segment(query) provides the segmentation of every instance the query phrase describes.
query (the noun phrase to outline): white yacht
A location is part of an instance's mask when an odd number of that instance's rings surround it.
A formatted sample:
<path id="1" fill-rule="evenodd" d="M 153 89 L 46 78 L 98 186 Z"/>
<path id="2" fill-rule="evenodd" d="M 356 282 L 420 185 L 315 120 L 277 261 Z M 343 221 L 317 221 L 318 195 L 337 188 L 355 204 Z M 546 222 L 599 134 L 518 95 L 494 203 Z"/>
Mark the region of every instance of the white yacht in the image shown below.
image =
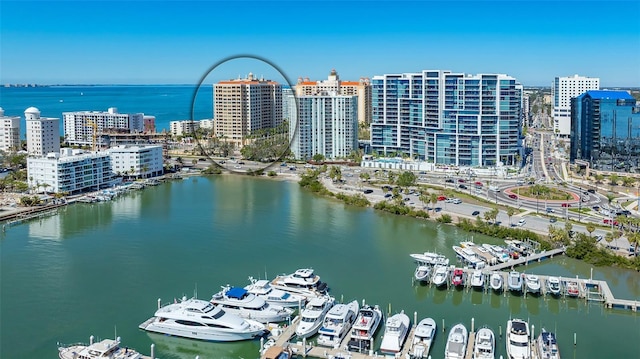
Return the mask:
<path id="1" fill-rule="evenodd" d="M 409 354 L 412 359 L 428 358 L 432 343 L 436 334 L 436 324 L 433 318 L 423 318 L 418 324 L 415 329 Z"/>
<path id="2" fill-rule="evenodd" d="M 465 247 L 455 246 L 451 246 L 456 253 L 458 258 L 465 263 L 470 267 L 476 269 L 480 269 L 484 267 L 485 263 L 482 258 L 479 257 L 476 253 L 470 246 Z"/>
<path id="3" fill-rule="evenodd" d="M 304 306 L 307 300 L 304 296 L 287 292 L 271 287 L 269 280 L 257 280 L 252 277 L 249 277 L 250 284 L 244 287 L 249 293 L 254 294 L 264 300 L 268 303 L 274 305 L 278 305 L 284 307 L 293 307 Z"/>
<path id="4" fill-rule="evenodd" d="M 62 345 L 58 342 L 59 358 L 62 359 L 99 359 L 103 358 L 116 359 L 153 359 L 149 356 L 143 355 L 132 349 L 128 348 L 124 348 L 120 346 L 120 336 L 115 339 L 106 339 L 98 342 L 94 342 L 94 337 L 91 335 L 89 345 L 84 344 Z"/>
<path id="5" fill-rule="evenodd" d="M 427 281 L 431 274 L 431 266 L 423 265 L 418 265 L 414 273 L 414 276 L 415 280 L 420 281 Z"/>
<path id="6" fill-rule="evenodd" d="M 473 359 L 495 359 L 495 338 L 494 334 L 492 330 L 488 328 L 480 328 L 476 334 L 475 339 L 473 353 Z"/>
<path id="7" fill-rule="evenodd" d="M 525 280 L 526 290 L 531 293 L 537 294 L 541 292 L 541 287 L 540 280 L 538 276 L 533 274 L 528 274 L 526 275 L 525 276 Z"/>
<path id="8" fill-rule="evenodd" d="M 522 289 L 522 276 L 521 272 L 513 271 L 509 273 L 508 278 L 508 282 L 507 282 L 509 290 L 518 292 L 523 290 Z"/>
<path id="9" fill-rule="evenodd" d="M 408 335 L 410 324 L 410 319 L 403 311 L 388 318 L 385 324 L 385 331 L 382 338 L 380 349 L 383 354 L 395 355 L 399 353 Z"/>
<path id="10" fill-rule="evenodd" d="M 546 281 L 546 285 L 548 292 L 555 296 L 559 296 L 561 293 L 561 287 L 560 280 L 558 277 L 553 276 L 549 277 L 548 277 Z"/>
<path id="11" fill-rule="evenodd" d="M 410 255 L 418 264 L 423 265 L 432 266 L 441 265 L 448 266 L 449 262 L 449 259 L 443 255 L 431 252 L 426 252 L 422 253 L 410 254 Z"/>
<path id="12" fill-rule="evenodd" d="M 237 287 L 227 287 L 222 287 L 222 290 L 212 296 L 211 303 L 221 307 L 227 312 L 238 315 L 243 318 L 255 320 L 262 323 L 275 322 L 279 322 L 284 321 L 290 318 L 294 310 L 290 308 L 285 308 L 281 306 L 271 305 L 261 298 L 253 294 L 249 293 L 246 289 Z"/>
<path id="13" fill-rule="evenodd" d="M 325 295 L 328 289 L 326 283 L 320 281 L 320 277 L 314 273 L 313 269 L 308 268 L 304 269 L 298 269 L 293 273 L 280 275 L 273 279 L 270 284 L 274 288 L 279 289 L 290 293 L 302 295 L 309 299 Z"/>
<path id="14" fill-rule="evenodd" d="M 449 269 L 448 267 L 444 266 L 437 266 L 433 272 L 434 272 L 432 282 L 437 286 L 442 286 L 447 284 L 447 280 Z"/>
<path id="15" fill-rule="evenodd" d="M 382 320 L 383 316 L 382 312 L 378 306 L 371 307 L 363 304 L 363 305 L 360 309 L 355 322 L 352 327 L 351 334 L 351 338 L 348 344 L 349 349 L 361 352 L 365 352 L 371 349 L 371 342 Z"/>
<path id="16" fill-rule="evenodd" d="M 300 314 L 301 318 L 295 332 L 298 338 L 307 338 L 317 333 L 321 325 L 326 314 L 334 304 L 335 298 L 328 296 L 324 296 L 322 297 L 314 298 L 310 300 Z"/>
<path id="17" fill-rule="evenodd" d="M 189 299 L 184 298 L 180 301 L 160 307 L 153 316 L 138 327 L 146 331 L 195 339 L 214 341 L 235 341 L 253 339 L 264 335 L 267 331 L 264 325 L 256 321 L 242 318 L 234 314 L 229 313 L 209 302 L 193 298 Z"/>
<path id="18" fill-rule="evenodd" d="M 556 338 L 554 334 L 550 332 L 548 332 L 543 328 L 537 340 L 538 350 L 539 355 L 540 359 L 560 359 L 560 355 L 558 346 Z"/>
<path id="19" fill-rule="evenodd" d="M 497 292 L 499 292 L 503 290 L 503 277 L 501 272 L 495 272 L 491 274 L 490 281 L 490 285 L 493 290 Z"/>
<path id="20" fill-rule="evenodd" d="M 509 254 L 506 248 L 504 248 L 500 246 L 488 244 L 483 244 L 482 246 L 492 255 L 500 262 L 504 263 L 510 260 Z"/>
<path id="21" fill-rule="evenodd" d="M 531 359 L 530 341 L 530 335 L 528 322 L 520 319 L 512 319 L 508 321 L 506 331 L 506 346 L 508 359 Z"/>
<path id="22" fill-rule="evenodd" d="M 485 276 L 483 272 L 480 270 L 476 270 L 472 273 L 471 282 L 471 286 L 476 289 L 480 289 L 480 290 L 484 289 L 485 280 Z"/>
<path id="23" fill-rule="evenodd" d="M 343 338 L 347 335 L 357 316 L 359 311 L 359 304 L 357 300 L 355 300 L 347 304 L 340 303 L 333 306 L 326 315 L 322 325 L 318 331 L 319 336 L 317 339 L 317 344 L 322 346 L 333 347 L 339 346 Z"/>
<path id="24" fill-rule="evenodd" d="M 445 350 L 445 359 L 464 359 L 466 354 L 467 345 L 468 337 L 468 333 L 466 327 L 461 323 L 454 326 L 450 331 L 448 336 L 446 345 Z"/>

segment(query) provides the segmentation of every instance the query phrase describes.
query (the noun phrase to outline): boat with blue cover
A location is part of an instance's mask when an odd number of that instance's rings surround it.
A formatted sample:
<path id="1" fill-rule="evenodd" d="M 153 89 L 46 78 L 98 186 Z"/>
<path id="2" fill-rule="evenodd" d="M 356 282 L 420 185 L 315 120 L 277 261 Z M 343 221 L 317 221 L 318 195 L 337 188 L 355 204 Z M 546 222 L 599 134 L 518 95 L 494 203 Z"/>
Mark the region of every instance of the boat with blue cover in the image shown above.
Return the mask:
<path id="1" fill-rule="evenodd" d="M 254 294 L 250 293 L 245 288 L 224 286 L 221 291 L 213 295 L 210 302 L 222 308 L 229 313 L 235 314 L 243 318 L 255 320 L 262 323 L 287 321 L 293 313 L 293 309 L 275 305 L 272 305 Z"/>

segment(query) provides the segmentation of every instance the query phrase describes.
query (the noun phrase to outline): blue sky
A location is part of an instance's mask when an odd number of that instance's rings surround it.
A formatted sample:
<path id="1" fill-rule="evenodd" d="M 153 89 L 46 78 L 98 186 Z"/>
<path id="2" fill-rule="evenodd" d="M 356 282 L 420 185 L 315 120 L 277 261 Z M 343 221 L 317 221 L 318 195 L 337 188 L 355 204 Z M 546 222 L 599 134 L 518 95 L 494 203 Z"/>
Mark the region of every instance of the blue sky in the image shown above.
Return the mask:
<path id="1" fill-rule="evenodd" d="M 549 86 L 555 76 L 579 75 L 600 77 L 602 86 L 640 86 L 640 0 L 612 1 L 421 1 L 406 2 L 364 1 L 321 2 L 307 1 L 261 2 L 239 1 L 204 1 L 182 2 L 160 1 L 44 1 L 37 2 L 0 0 L 0 83 L 148 84 L 197 83 L 213 65 L 231 56 L 245 54 L 263 58 L 277 65 L 288 79 L 295 82 L 299 76 L 323 80 L 334 67 L 343 79 L 353 80 L 386 73 L 415 72 L 425 69 L 442 69 L 467 73 L 504 73 L 513 76 L 526 86 Z M 206 76 L 206 83 L 233 77 L 250 72 L 277 80 L 281 77 L 277 71 L 256 60 L 228 61 Z"/>

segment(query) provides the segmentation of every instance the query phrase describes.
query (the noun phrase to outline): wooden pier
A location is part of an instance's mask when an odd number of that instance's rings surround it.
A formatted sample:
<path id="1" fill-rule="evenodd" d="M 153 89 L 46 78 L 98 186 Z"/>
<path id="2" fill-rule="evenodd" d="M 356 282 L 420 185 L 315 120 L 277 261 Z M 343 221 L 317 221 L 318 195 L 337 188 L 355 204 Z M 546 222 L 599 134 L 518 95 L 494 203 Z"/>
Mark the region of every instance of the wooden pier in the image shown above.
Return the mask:
<path id="1" fill-rule="evenodd" d="M 526 265 L 531 262 L 539 262 L 544 259 L 553 258 L 553 256 L 564 253 L 566 248 L 562 247 L 546 251 L 542 251 L 542 252 L 527 256 L 523 256 L 517 259 L 513 259 L 506 262 L 493 265 L 486 267 L 485 270 L 492 271 L 497 271 L 506 269 L 510 268 L 512 269 L 520 265 Z"/>

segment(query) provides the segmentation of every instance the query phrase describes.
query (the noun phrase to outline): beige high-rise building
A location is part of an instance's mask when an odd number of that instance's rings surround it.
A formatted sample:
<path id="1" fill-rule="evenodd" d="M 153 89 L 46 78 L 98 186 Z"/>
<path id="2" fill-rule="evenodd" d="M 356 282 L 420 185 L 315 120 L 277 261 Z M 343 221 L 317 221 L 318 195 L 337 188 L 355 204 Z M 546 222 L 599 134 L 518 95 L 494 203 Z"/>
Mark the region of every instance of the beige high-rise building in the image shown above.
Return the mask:
<path id="1" fill-rule="evenodd" d="M 226 141 L 234 143 L 239 148 L 248 143 L 246 138 L 256 130 L 274 128 L 283 123 L 282 104 L 282 86 L 274 81 L 256 78 L 250 73 L 245 79 L 234 79 L 214 84 L 214 112 L 214 132 L 217 137 L 222 138 Z"/>
<path id="2" fill-rule="evenodd" d="M 4 116 L 4 110 L 0 107 L 0 150 L 7 151 L 16 151 L 20 149 L 20 116 Z"/>
<path id="3" fill-rule="evenodd" d="M 357 96 L 358 122 L 362 125 L 369 125 L 371 122 L 371 115 L 372 111 L 371 102 L 371 88 L 369 78 L 362 78 L 358 81 L 344 81 L 340 80 L 336 70 L 332 69 L 327 80 L 317 81 L 311 81 L 307 78 L 299 78 L 295 88 L 296 96 L 308 96 L 326 94 L 332 94 L 346 96 Z"/>

